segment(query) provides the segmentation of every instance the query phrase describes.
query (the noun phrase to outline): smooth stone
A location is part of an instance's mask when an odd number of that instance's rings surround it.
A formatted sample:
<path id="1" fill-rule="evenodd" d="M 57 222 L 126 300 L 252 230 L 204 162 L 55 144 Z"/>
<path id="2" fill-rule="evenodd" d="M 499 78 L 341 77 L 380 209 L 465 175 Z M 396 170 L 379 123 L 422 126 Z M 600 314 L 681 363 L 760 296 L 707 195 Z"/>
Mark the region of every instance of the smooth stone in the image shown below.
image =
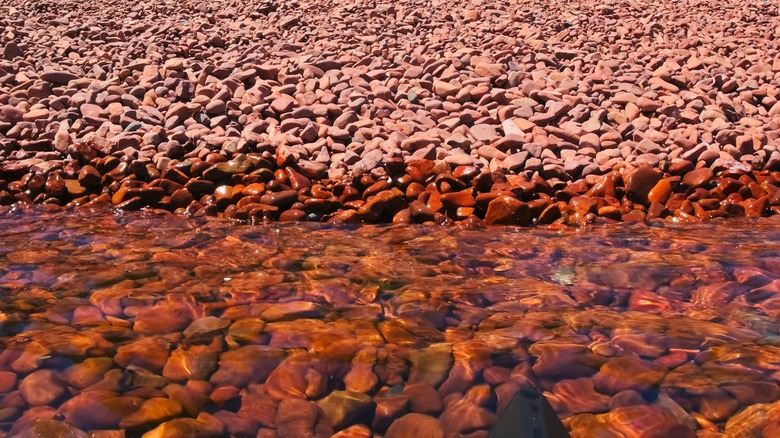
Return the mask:
<path id="1" fill-rule="evenodd" d="M 122 418 L 119 423 L 119 427 L 124 428 L 132 428 L 142 426 L 152 426 L 176 417 L 180 415 L 183 411 L 181 404 L 171 399 L 158 397 L 149 399 L 143 402 L 138 410 Z"/>
<path id="2" fill-rule="evenodd" d="M 193 345 L 186 348 L 180 345 L 177 349 L 172 351 L 162 371 L 162 375 L 167 379 L 171 381 L 183 382 L 187 380 L 207 380 L 211 374 L 216 368 L 219 356 L 219 352 L 209 345 Z"/>
<path id="3" fill-rule="evenodd" d="M 640 167 L 626 174 L 623 178 L 627 194 L 629 196 L 635 201 L 643 204 L 648 202 L 648 195 L 651 191 L 661 179 L 661 175 L 659 173 L 648 167 Z"/>
<path id="4" fill-rule="evenodd" d="M 384 435 L 385 438 L 407 438 L 413 436 L 417 438 L 445 438 L 445 431 L 440 422 L 435 418 L 426 415 L 415 413 L 410 413 L 394 421 L 387 430 Z"/>
<path id="5" fill-rule="evenodd" d="M 218 386 L 234 386 L 240 388 L 246 387 L 249 382 L 264 382 L 268 376 L 282 361 L 286 354 L 283 349 L 262 345 L 248 345 L 222 353 L 219 362 L 219 369 L 210 377 L 210 382 Z"/>
<path id="6" fill-rule="evenodd" d="M 563 380 L 555 384 L 552 391 L 558 398 L 567 411 L 574 413 L 598 413 L 607 411 L 609 409 L 610 397 L 597 392 L 594 388 L 594 383 L 592 378 L 579 378 L 572 380 Z"/>
<path id="7" fill-rule="evenodd" d="M 109 358 L 87 358 L 82 362 L 72 365 L 64 370 L 61 375 L 63 379 L 70 385 L 76 388 L 82 389 L 95 384 L 100 381 L 108 370 L 114 367 L 115 363 L 113 359 Z"/>
<path id="8" fill-rule="evenodd" d="M 241 406 L 237 414 L 243 418 L 255 421 L 264 427 L 276 427 L 275 419 L 279 403 L 279 400 L 272 397 L 266 389 L 265 385 L 249 384 L 246 389 L 241 392 Z"/>
<path id="9" fill-rule="evenodd" d="M 126 416 L 136 411 L 143 404 L 143 399 L 135 397 L 122 397 L 111 391 L 87 391 L 73 397 L 61 405 L 58 412 L 63 416 L 65 421 L 83 429 L 110 429 L 118 427 L 120 420 Z"/>
<path id="10" fill-rule="evenodd" d="M 156 337 L 143 338 L 125 345 L 120 346 L 117 350 L 115 357 L 116 363 L 125 369 L 131 366 L 139 367 L 155 373 L 161 373 L 165 365 L 168 360 L 171 343 L 164 339 Z"/>
<path id="11" fill-rule="evenodd" d="M 409 411 L 429 415 L 436 415 L 440 414 L 443 408 L 443 404 L 438 392 L 431 386 L 425 383 L 417 383 L 406 385 L 403 390 L 403 394 L 409 399 Z"/>
<path id="12" fill-rule="evenodd" d="M 306 301 L 294 301 L 280 304 L 273 304 L 264 311 L 261 316 L 263 320 L 271 322 L 289 320 L 293 320 L 301 318 L 321 318 L 324 314 L 320 305 Z"/>
<path id="13" fill-rule="evenodd" d="M 81 430 L 67 423 L 53 420 L 39 420 L 34 422 L 23 430 L 13 435 L 14 438 L 88 438 L 92 436 Z"/>
<path id="14" fill-rule="evenodd" d="M 657 386 L 664 377 L 667 371 L 667 367 L 633 357 L 619 357 L 608 360 L 594 377 L 594 386 L 596 390 L 603 394 L 616 394 L 624 390 L 632 389 L 639 390 L 646 390 Z"/>
<path id="15" fill-rule="evenodd" d="M 142 435 L 142 438 L 218 438 L 224 436 L 224 426 L 219 420 L 205 421 L 201 420 L 199 415 L 199 419 L 185 418 L 179 418 L 163 423 L 156 428 Z"/>
<path id="16" fill-rule="evenodd" d="M 687 172 L 684 176 L 682 182 L 687 185 L 695 188 L 702 187 L 706 185 L 710 182 L 713 177 L 713 172 L 709 167 L 705 167 Z"/>
<path id="17" fill-rule="evenodd" d="M 528 205 L 521 201 L 511 197 L 502 195 L 491 201 L 488 205 L 485 221 L 487 225 L 511 225 L 528 226 L 530 223 L 530 211 Z"/>
<path id="18" fill-rule="evenodd" d="M 668 179 L 661 179 L 648 193 L 647 198 L 649 202 L 656 202 L 661 204 L 665 204 L 668 200 L 672 193 L 672 189 L 671 184 Z"/>
<path id="19" fill-rule="evenodd" d="M 25 377 L 19 384 L 19 390 L 22 396 L 29 406 L 39 406 L 50 405 L 64 394 L 66 390 L 65 385 L 54 370 L 43 369 L 34 372 Z"/>
<path id="20" fill-rule="evenodd" d="M 317 401 L 317 405 L 322 409 L 325 417 L 335 430 L 343 429 L 350 425 L 360 417 L 373 409 L 375 405 L 370 395 L 349 391 L 333 391 L 321 400 Z"/>
<path id="21" fill-rule="evenodd" d="M 484 408 L 476 405 L 469 400 L 463 399 L 456 402 L 446 407 L 439 420 L 446 431 L 450 433 L 468 433 L 487 428 L 496 422 L 497 418 L 495 414 Z"/>
<path id="22" fill-rule="evenodd" d="M 694 438 L 697 436 L 695 431 L 679 423 L 658 409 L 648 406 L 630 406 L 615 409 L 604 415 L 604 418 L 611 427 L 619 432 L 631 436 L 654 437 L 669 437 Z"/>
<path id="23" fill-rule="evenodd" d="M 410 359 L 412 365 L 408 383 L 426 383 L 433 387 L 437 387 L 446 378 L 453 361 L 451 344 L 433 344 L 424 350 L 412 351 Z"/>
<path id="24" fill-rule="evenodd" d="M 328 424 L 323 412 L 316 403 L 304 400 L 296 399 L 285 399 L 280 402 L 275 419 L 277 430 L 279 436 L 284 436 L 308 438 L 319 437 L 330 437 L 333 433 L 333 428 Z"/>

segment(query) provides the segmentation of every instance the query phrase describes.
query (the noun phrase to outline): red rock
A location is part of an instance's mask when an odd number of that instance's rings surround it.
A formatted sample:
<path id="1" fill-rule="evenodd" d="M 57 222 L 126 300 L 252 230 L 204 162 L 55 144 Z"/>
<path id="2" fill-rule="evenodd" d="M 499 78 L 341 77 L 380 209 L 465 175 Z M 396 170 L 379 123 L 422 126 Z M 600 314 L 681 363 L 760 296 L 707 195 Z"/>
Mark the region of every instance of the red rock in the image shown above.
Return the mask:
<path id="1" fill-rule="evenodd" d="M 470 128 L 471 134 L 479 141 L 486 143 L 490 143 L 496 140 L 500 137 L 496 128 L 496 126 L 484 124 L 477 124 Z"/>
<path id="2" fill-rule="evenodd" d="M 439 414 L 443 408 L 442 400 L 436 390 L 430 385 L 422 383 L 406 385 L 403 390 L 403 394 L 409 399 L 409 411 L 434 416 Z"/>
<path id="3" fill-rule="evenodd" d="M 558 398 L 563 406 L 568 412 L 577 413 L 596 413 L 608 411 L 610 398 L 595 391 L 594 386 L 593 379 L 587 378 L 579 378 L 572 380 L 564 380 L 555 384 L 552 391 Z"/>
<path id="4" fill-rule="evenodd" d="M 465 399 L 456 401 L 456 402 L 446 407 L 439 420 L 446 431 L 452 433 L 466 433 L 481 429 L 486 429 L 497 421 L 495 414 L 484 408 L 480 407 Z"/>
<path id="5" fill-rule="evenodd" d="M 671 436 L 685 438 L 693 438 L 697 436 L 695 431 L 679 423 L 659 410 L 649 406 L 629 406 L 615 409 L 604 416 L 607 423 L 618 432 L 632 436 L 652 437 L 659 438 Z"/>
<path id="6" fill-rule="evenodd" d="M 707 419 L 718 422 L 726 420 L 735 414 L 741 408 L 740 403 L 725 391 L 719 388 L 714 388 L 711 390 L 707 390 L 702 394 L 696 396 L 695 400 L 698 407 L 698 411 Z"/>
<path id="7" fill-rule="evenodd" d="M 135 317 L 134 330 L 140 333 L 153 334 L 157 334 L 168 333 L 182 330 L 188 326 L 196 316 L 191 308 L 186 303 L 170 301 L 165 300 L 158 303 L 151 307 L 142 309 Z"/>
<path id="8" fill-rule="evenodd" d="M 15 373 L 7 371 L 0 371 L 0 394 L 5 394 L 10 392 L 16 387 L 17 381 L 17 377 Z"/>
<path id="9" fill-rule="evenodd" d="M 529 353 L 539 357 L 534 364 L 533 369 L 537 376 L 542 377 L 557 377 L 556 376 L 568 378 L 585 377 L 595 374 L 598 369 L 601 365 L 604 359 L 589 352 L 588 348 L 583 346 L 571 344 L 541 343 L 535 343 L 529 349 Z"/>
<path id="10" fill-rule="evenodd" d="M 502 195 L 491 201 L 488 205 L 485 221 L 488 225 L 515 225 L 526 226 L 530 224 L 529 210 L 528 205 L 523 202 L 511 197 Z"/>
<path id="11" fill-rule="evenodd" d="M 169 357 L 170 343 L 162 338 L 152 337 L 141 339 L 119 347 L 115 356 L 115 361 L 122 367 L 126 368 L 132 365 L 157 373 L 161 373 Z"/>
<path id="12" fill-rule="evenodd" d="M 303 301 L 294 301 L 280 304 L 275 304 L 269 307 L 263 312 L 261 316 L 263 320 L 272 322 L 274 321 L 293 320 L 301 318 L 321 318 L 324 314 L 321 306 L 311 302 Z"/>
<path id="13" fill-rule="evenodd" d="M 309 365 L 301 361 L 295 361 L 288 359 L 283 362 L 274 370 L 269 375 L 266 381 L 265 389 L 273 396 L 278 399 L 294 398 L 307 399 L 306 390 L 307 388 L 306 375 Z"/>
<path id="14" fill-rule="evenodd" d="M 241 407 L 238 412 L 240 417 L 255 421 L 264 427 L 276 427 L 275 419 L 279 402 L 269 394 L 264 385 L 250 384 L 241 394 Z"/>
<path id="15" fill-rule="evenodd" d="M 75 364 L 67 368 L 62 372 L 61 377 L 70 385 L 76 388 L 83 389 L 98 383 L 104 376 L 107 371 L 115 366 L 114 359 L 108 358 L 86 358 L 83 362 Z"/>
<path id="16" fill-rule="evenodd" d="M 13 106 L 9 105 L 0 106 L 0 121 L 3 122 L 13 123 L 14 124 L 22 121 L 24 115 L 24 111 Z"/>
<path id="17" fill-rule="evenodd" d="M 251 420 L 245 419 L 230 411 L 223 410 L 215 413 L 214 417 L 222 423 L 224 424 L 228 434 L 237 437 L 251 437 L 264 436 L 258 433 L 259 427 L 257 423 Z M 266 431 L 270 433 L 271 429 L 264 429 Z"/>
<path id="18" fill-rule="evenodd" d="M 581 224 L 586 223 L 588 215 L 597 213 L 597 202 L 589 197 L 585 196 L 574 196 L 569 202 L 569 209 L 571 213 L 570 218 L 570 223 Z"/>
<path id="19" fill-rule="evenodd" d="M 50 82 L 56 85 L 67 85 L 71 81 L 75 80 L 80 77 L 70 72 L 64 71 L 49 71 L 41 74 L 39 78 L 45 81 Z"/>
<path id="20" fill-rule="evenodd" d="M 132 428 L 142 426 L 150 427 L 178 416 L 184 411 L 181 404 L 173 400 L 158 397 L 149 399 L 142 403 L 138 410 L 122 418 L 119 423 L 119 427 L 124 428 Z"/>
<path id="21" fill-rule="evenodd" d="M 473 207 L 477 204 L 473 196 L 471 189 L 467 189 L 462 191 L 456 192 L 444 193 L 441 198 L 442 204 L 447 208 L 469 207 Z"/>
<path id="22" fill-rule="evenodd" d="M 436 80 L 433 81 L 434 92 L 439 96 L 445 98 L 448 96 L 456 94 L 460 89 L 460 87 L 454 84 L 447 82 Z"/>
<path id="23" fill-rule="evenodd" d="M 612 358 L 605 363 L 594 377 L 594 386 L 596 390 L 604 394 L 616 394 L 621 391 L 629 389 L 633 389 L 642 390 L 651 388 L 658 384 L 663 378 L 667 371 L 666 367 L 636 358 L 628 357 Z"/>
<path id="24" fill-rule="evenodd" d="M 399 190 L 394 188 L 392 189 L 383 191 L 372 197 L 362 206 L 358 209 L 358 213 L 365 221 L 374 222 L 385 216 L 391 217 L 401 210 L 408 206 L 404 198 L 404 194 Z"/>
<path id="25" fill-rule="evenodd" d="M 19 386 L 19 390 L 22 396 L 29 406 L 39 406 L 50 405 L 64 394 L 66 389 L 62 381 L 54 371 L 46 369 L 33 372 L 20 381 Z"/>
<path id="26" fill-rule="evenodd" d="M 271 108 L 278 114 L 284 114 L 289 112 L 297 105 L 297 101 L 289 95 L 282 94 L 277 97 L 273 100 L 271 104 Z"/>
<path id="27" fill-rule="evenodd" d="M 85 187 L 89 188 L 96 187 L 100 184 L 102 178 L 100 174 L 94 167 L 89 165 L 84 165 L 86 166 L 82 167 L 78 174 L 78 182 Z"/>
<path id="28" fill-rule="evenodd" d="M 162 375 L 168 380 L 173 381 L 183 382 L 187 380 L 208 380 L 217 365 L 219 354 L 210 346 L 193 345 L 188 348 L 179 347 L 171 353 L 162 371 Z"/>
<path id="29" fill-rule="evenodd" d="M 626 174 L 623 178 L 627 194 L 632 200 L 643 204 L 648 202 L 648 196 L 651 191 L 661 179 L 661 175 L 657 172 L 647 167 L 640 167 Z"/>
<path id="30" fill-rule="evenodd" d="M 210 382 L 219 386 L 232 386 L 243 388 L 250 382 L 264 382 L 268 376 L 282 361 L 285 355 L 284 351 L 273 347 L 257 345 L 249 345 L 225 352 L 221 355 L 218 369 L 211 377 Z"/>
<path id="31" fill-rule="evenodd" d="M 332 435 L 333 438 L 371 438 L 373 435 L 371 431 L 367 426 L 358 424 L 351 426 Z"/>
<path id="32" fill-rule="evenodd" d="M 409 401 L 408 397 L 401 395 L 391 395 L 384 394 L 373 399 L 376 404 L 372 428 L 379 432 L 384 432 L 394 420 L 408 413 Z"/>
<path id="33" fill-rule="evenodd" d="M 275 419 L 278 433 L 281 436 L 300 437 L 307 438 L 331 436 L 333 434 L 333 430 L 325 418 L 323 412 L 315 403 L 298 399 L 285 399 L 280 402 Z"/>
<path id="34" fill-rule="evenodd" d="M 444 438 L 445 432 L 440 422 L 436 419 L 426 415 L 414 413 L 410 413 L 394 421 L 383 436 L 387 438 L 405 438 L 413 436 L 417 438 Z"/>
<path id="35" fill-rule="evenodd" d="M 119 397 L 116 393 L 108 391 L 89 391 L 80 394 L 63 403 L 60 407 L 58 413 L 63 416 L 65 421 L 83 429 L 109 429 L 116 428 L 122 418 L 139 409 L 144 400 L 134 397 Z"/>
<path id="36" fill-rule="evenodd" d="M 327 422 L 336 430 L 343 429 L 351 425 L 370 412 L 373 412 L 375 406 L 371 396 L 365 394 L 348 391 L 333 391 L 322 399 L 316 402 L 322 411 Z"/>
<path id="37" fill-rule="evenodd" d="M 186 418 L 178 418 L 164 423 L 143 435 L 144 438 L 217 438 L 224 435 L 224 424 L 212 417 L 210 421 L 204 421 L 202 414 L 198 419 Z"/>
<path id="38" fill-rule="evenodd" d="M 709 168 L 705 167 L 687 172 L 683 178 L 683 183 L 687 185 L 695 188 L 702 187 L 708 184 L 713 177 L 713 171 Z"/>
<path id="39" fill-rule="evenodd" d="M 672 189 L 671 184 L 668 179 L 661 179 L 650 191 L 647 196 L 649 202 L 656 202 L 661 204 L 665 204 L 668 200 L 672 193 Z"/>

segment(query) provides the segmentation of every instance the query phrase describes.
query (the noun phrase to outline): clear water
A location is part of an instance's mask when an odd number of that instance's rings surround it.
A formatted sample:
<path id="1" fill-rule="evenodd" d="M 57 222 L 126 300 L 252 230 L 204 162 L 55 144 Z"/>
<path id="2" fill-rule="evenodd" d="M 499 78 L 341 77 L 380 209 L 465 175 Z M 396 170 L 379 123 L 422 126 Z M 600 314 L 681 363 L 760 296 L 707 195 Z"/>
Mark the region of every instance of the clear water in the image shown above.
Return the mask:
<path id="1" fill-rule="evenodd" d="M 766 219 L 680 227 L 653 227 L 643 224 L 560 230 L 516 228 L 463 229 L 415 226 L 329 227 L 315 224 L 255 225 L 190 220 L 158 213 L 48 212 L 37 210 L 3 210 L 0 221 L 0 436 L 57 424 L 89 431 L 120 431 L 126 436 L 184 433 L 247 436 L 324 436 L 346 429 L 342 436 L 401 435 L 416 413 L 427 416 L 421 426 L 453 436 L 484 436 L 519 387 L 542 390 L 573 436 L 729 435 L 770 436 L 779 417 L 780 321 L 780 219 Z"/>

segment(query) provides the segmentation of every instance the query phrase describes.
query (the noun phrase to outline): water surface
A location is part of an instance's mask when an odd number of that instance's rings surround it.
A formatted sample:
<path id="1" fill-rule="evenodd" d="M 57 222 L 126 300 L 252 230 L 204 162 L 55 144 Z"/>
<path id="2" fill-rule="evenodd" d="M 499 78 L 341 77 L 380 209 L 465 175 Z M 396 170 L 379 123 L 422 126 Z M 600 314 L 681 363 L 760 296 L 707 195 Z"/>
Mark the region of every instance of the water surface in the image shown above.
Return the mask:
<path id="1" fill-rule="evenodd" d="M 326 436 L 345 429 L 344 436 L 405 436 L 416 427 L 453 436 L 484 436 L 519 387 L 542 390 L 573 436 L 717 436 L 721 433 L 771 436 L 780 418 L 780 339 L 780 221 L 774 218 L 680 227 L 633 224 L 562 230 L 515 228 L 462 229 L 418 226 L 329 227 L 317 224 L 243 225 L 227 222 L 189 220 L 165 214 L 3 210 L 0 219 L 0 436 L 46 427 L 72 431 L 116 430 L 127 436 L 190 436 Z"/>

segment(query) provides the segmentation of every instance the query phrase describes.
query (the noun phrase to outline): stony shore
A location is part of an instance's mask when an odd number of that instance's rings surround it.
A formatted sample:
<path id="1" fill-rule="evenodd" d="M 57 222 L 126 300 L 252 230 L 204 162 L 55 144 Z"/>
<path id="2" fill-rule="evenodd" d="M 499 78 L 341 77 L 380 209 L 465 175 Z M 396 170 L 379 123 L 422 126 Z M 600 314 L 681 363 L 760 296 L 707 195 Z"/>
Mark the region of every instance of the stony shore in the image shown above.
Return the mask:
<path id="1" fill-rule="evenodd" d="M 587 2 L 470 2 L 456 7 L 444 1 L 298 2 L 161 1 L 149 3 L 36 2 L 12 0 L 0 7 L 0 204 L 110 205 L 127 210 L 154 208 L 190 215 L 257 220 L 307 220 L 338 223 L 411 222 L 530 225 L 534 224 L 664 220 L 686 223 L 725 217 L 770 215 L 780 211 L 780 73 L 778 4 L 770 1 Z"/>

